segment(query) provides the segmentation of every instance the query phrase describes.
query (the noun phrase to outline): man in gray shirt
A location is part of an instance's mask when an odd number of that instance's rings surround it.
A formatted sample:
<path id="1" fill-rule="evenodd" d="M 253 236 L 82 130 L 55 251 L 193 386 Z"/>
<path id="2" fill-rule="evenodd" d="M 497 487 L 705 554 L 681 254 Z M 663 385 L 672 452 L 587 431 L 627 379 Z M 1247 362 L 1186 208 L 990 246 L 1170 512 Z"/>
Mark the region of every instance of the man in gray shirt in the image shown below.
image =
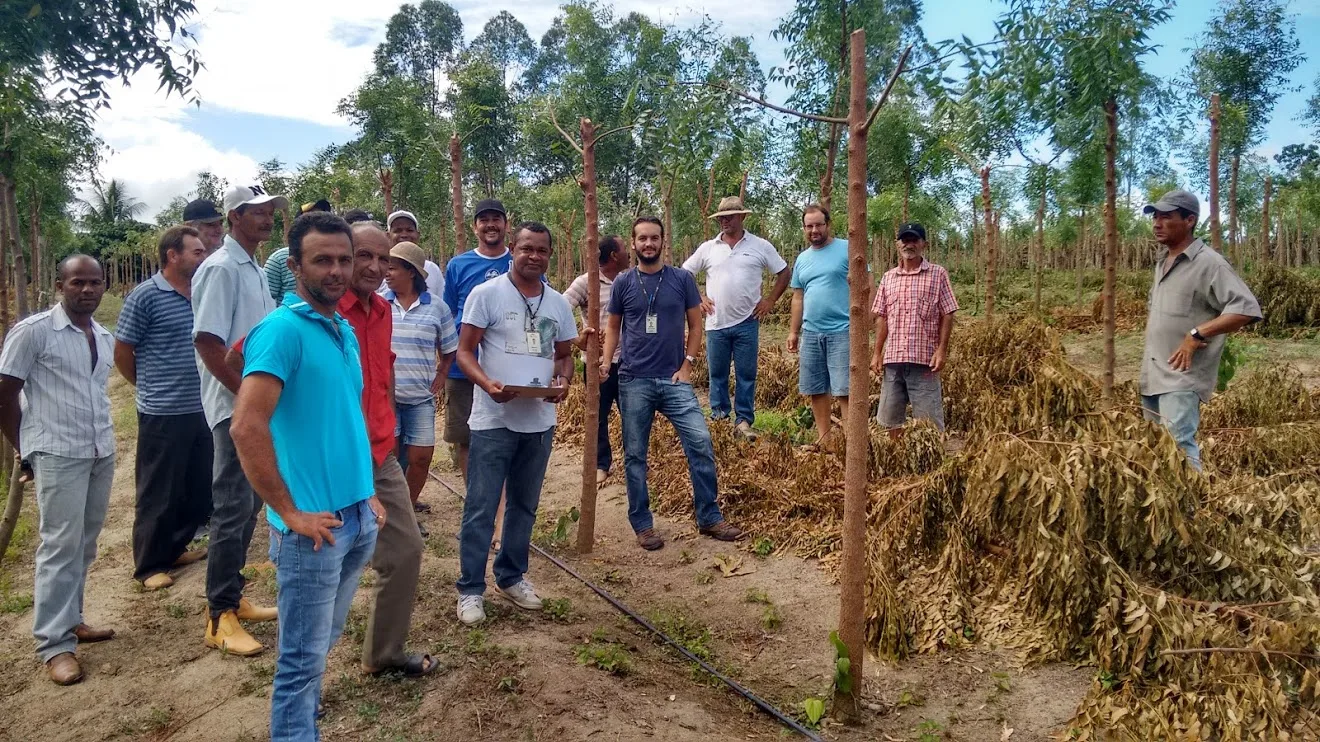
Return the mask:
<path id="1" fill-rule="evenodd" d="M 242 627 L 238 620 L 267 621 L 277 618 L 277 609 L 256 606 L 241 595 L 245 583 L 240 571 L 244 567 L 261 502 L 244 474 L 230 435 L 230 421 L 241 376 L 225 362 L 226 353 L 276 306 L 266 282 L 266 276 L 253 257 L 258 246 L 270 238 L 275 210 L 287 208 L 287 198 L 266 194 L 260 185 L 231 187 L 223 202 L 230 230 L 222 246 L 203 263 L 194 276 L 192 286 L 194 318 L 193 336 L 201 382 L 204 413 L 212 432 L 214 452 L 212 495 L 213 501 L 206 586 L 209 612 L 204 644 L 233 655 L 251 656 L 265 648 Z"/>
<path id="2" fill-rule="evenodd" d="M 1200 452 L 1196 439 L 1201 404 L 1208 402 L 1216 386 L 1220 360 L 1228 335 L 1261 318 L 1261 310 L 1255 297 L 1227 261 L 1193 234 L 1200 213 L 1197 197 L 1183 190 L 1173 190 L 1142 210 L 1153 215 L 1154 238 L 1161 244 L 1152 285 L 1140 377 L 1140 392 L 1147 419 L 1163 423 L 1195 468 L 1201 470 Z"/>

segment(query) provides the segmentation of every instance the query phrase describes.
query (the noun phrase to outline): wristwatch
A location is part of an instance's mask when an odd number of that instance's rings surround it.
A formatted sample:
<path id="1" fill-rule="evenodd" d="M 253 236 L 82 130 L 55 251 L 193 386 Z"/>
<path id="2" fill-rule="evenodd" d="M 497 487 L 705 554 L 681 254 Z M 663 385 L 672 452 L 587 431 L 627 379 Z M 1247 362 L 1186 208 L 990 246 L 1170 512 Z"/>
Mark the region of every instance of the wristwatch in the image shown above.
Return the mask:
<path id="1" fill-rule="evenodd" d="M 695 364 L 696 359 L 695 357 L 690 355 L 686 355 L 685 360 L 690 364 Z"/>
<path id="2" fill-rule="evenodd" d="M 1206 340 L 1197 327 L 1193 327 L 1190 331 L 1189 334 L 1192 338 L 1200 342 L 1206 342 Z"/>

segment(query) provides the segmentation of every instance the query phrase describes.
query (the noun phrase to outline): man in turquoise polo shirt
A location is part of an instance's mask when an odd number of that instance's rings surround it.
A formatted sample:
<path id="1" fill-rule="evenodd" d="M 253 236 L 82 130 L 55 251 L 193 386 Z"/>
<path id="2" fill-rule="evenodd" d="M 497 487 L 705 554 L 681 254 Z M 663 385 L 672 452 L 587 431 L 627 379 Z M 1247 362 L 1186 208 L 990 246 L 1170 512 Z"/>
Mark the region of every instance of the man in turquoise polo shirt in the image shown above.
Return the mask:
<path id="1" fill-rule="evenodd" d="M 341 634 L 359 578 L 372 555 L 385 511 L 373 495 L 372 457 L 362 405 L 363 380 L 355 331 L 334 309 L 348 287 L 353 268 L 352 232 L 346 222 L 332 214 L 317 212 L 300 216 L 289 231 L 290 257 L 297 283 L 296 293 L 286 294 L 283 305 L 254 327 L 243 343 L 244 371 L 230 430 L 244 471 L 266 506 L 270 530 L 270 556 L 276 567 L 279 606 L 283 609 L 273 690 L 270 733 L 272 741 L 317 739 L 316 716 L 327 654 Z"/>

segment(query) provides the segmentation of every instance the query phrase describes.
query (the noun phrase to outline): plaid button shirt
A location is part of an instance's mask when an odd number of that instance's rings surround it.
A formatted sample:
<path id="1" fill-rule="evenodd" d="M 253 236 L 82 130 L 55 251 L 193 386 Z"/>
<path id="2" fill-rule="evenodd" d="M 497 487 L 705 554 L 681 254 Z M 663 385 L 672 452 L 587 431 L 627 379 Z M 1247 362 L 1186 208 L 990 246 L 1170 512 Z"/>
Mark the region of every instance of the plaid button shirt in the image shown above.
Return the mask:
<path id="1" fill-rule="evenodd" d="M 888 270 L 881 279 L 872 310 L 875 314 L 886 318 L 888 332 L 883 355 L 883 363 L 911 363 L 930 366 L 937 346 L 941 321 L 944 315 L 957 311 L 958 306 L 945 268 L 923 260 L 916 271 L 904 271 L 901 266 Z"/>

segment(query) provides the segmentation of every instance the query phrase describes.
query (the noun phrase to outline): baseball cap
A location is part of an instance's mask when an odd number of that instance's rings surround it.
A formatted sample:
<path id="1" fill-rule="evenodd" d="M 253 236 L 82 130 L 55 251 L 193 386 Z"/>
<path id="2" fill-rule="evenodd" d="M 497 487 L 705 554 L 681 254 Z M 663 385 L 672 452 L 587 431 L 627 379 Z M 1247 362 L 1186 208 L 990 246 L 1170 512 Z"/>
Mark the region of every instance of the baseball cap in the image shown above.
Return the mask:
<path id="1" fill-rule="evenodd" d="M 473 219 L 485 212 L 494 211 L 507 218 L 507 213 L 502 203 L 496 199 L 483 199 L 477 203 L 473 213 Z"/>
<path id="2" fill-rule="evenodd" d="M 374 221 L 374 216 L 365 210 L 357 208 L 347 210 L 343 214 L 344 220 L 351 225 L 359 222 L 370 221 Z"/>
<path id="3" fill-rule="evenodd" d="M 224 215 L 219 212 L 212 201 L 204 199 L 197 199 L 188 203 L 182 211 L 182 222 L 211 222 L 223 219 Z"/>
<path id="4" fill-rule="evenodd" d="M 389 229 L 395 220 L 401 218 L 406 218 L 412 221 L 415 226 L 420 226 L 420 223 L 414 214 L 405 210 L 398 210 L 388 215 L 386 222 L 386 228 Z"/>
<path id="5" fill-rule="evenodd" d="M 1186 210 L 1194 215 L 1199 216 L 1199 203 L 1196 196 L 1185 190 L 1176 189 L 1163 194 L 1155 203 L 1146 205 L 1143 209 L 1143 213 L 1148 215 L 1157 212 L 1170 212 L 1180 208 Z"/>
<path id="6" fill-rule="evenodd" d="M 272 202 L 276 210 L 288 209 L 288 199 L 283 196 L 268 194 L 262 186 L 258 184 L 246 186 L 234 186 L 226 194 L 224 200 L 224 207 L 226 214 L 243 205 L 260 205 Z"/>
<path id="7" fill-rule="evenodd" d="M 906 223 L 899 226 L 897 235 L 898 239 L 902 239 L 906 235 L 914 235 L 923 241 L 927 239 L 926 231 L 923 225 L 916 223 Z"/>
<path id="8" fill-rule="evenodd" d="M 302 214 L 319 211 L 320 212 L 332 212 L 333 208 L 330 202 L 326 199 L 319 199 L 318 201 L 303 204 L 300 208 L 299 213 Z"/>
<path id="9" fill-rule="evenodd" d="M 426 258 L 422 249 L 414 243 L 405 241 L 397 244 L 392 247 L 389 253 L 391 257 L 400 259 L 412 265 L 424 280 L 428 275 L 425 266 Z"/>

